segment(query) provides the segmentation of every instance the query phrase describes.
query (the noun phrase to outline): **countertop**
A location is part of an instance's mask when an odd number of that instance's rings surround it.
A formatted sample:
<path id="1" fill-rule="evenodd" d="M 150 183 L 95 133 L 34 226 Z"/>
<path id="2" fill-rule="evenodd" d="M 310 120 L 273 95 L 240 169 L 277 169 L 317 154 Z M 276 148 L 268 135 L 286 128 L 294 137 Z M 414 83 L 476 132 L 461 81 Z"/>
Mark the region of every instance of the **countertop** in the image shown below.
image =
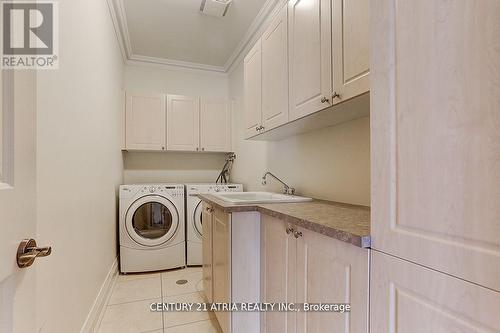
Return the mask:
<path id="1" fill-rule="evenodd" d="M 222 200 L 211 194 L 199 194 L 198 197 L 202 200 L 211 204 L 227 213 L 255 211 L 283 220 L 291 224 L 297 225 L 306 229 L 364 248 L 370 248 L 370 207 L 335 202 L 320 200 L 315 200 L 307 202 L 295 203 L 249 204 L 233 204 Z"/>

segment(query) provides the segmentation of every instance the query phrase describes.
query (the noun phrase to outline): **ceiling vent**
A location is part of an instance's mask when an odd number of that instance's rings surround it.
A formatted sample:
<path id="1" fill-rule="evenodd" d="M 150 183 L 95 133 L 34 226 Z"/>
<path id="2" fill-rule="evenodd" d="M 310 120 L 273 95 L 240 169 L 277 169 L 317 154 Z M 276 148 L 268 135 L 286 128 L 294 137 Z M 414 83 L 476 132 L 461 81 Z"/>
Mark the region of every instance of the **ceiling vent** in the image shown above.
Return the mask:
<path id="1" fill-rule="evenodd" d="M 224 17 L 226 14 L 232 2 L 232 0 L 202 0 L 201 6 L 200 7 L 200 11 L 205 14 L 208 15 L 218 17 Z"/>

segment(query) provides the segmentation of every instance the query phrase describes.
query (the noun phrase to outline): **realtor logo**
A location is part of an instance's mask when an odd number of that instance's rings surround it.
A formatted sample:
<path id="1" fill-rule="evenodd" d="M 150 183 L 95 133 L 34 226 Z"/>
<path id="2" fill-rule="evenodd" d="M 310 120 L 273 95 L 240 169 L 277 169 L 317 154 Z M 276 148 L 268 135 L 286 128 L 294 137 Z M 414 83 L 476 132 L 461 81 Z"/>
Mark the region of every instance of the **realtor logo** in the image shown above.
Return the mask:
<path id="1" fill-rule="evenodd" d="M 57 54 L 58 48 L 58 20 L 57 3 L 50 1 L 3 1 L 2 4 L 2 61 L 1 63 L 3 68 L 17 69 L 54 69 L 58 68 L 58 58 Z"/>

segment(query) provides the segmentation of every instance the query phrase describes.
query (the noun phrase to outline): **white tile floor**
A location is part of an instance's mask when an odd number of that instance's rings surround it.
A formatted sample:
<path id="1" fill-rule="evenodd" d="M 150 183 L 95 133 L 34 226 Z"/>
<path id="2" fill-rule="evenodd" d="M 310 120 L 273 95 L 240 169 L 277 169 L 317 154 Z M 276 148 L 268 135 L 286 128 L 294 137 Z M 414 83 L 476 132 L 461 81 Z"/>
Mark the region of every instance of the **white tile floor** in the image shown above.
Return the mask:
<path id="1" fill-rule="evenodd" d="M 150 304 L 154 302 L 180 303 L 185 302 L 205 302 L 202 293 L 202 269 L 197 267 L 155 273 L 120 275 L 114 287 L 98 329 L 98 333 L 140 333 L 144 332 L 165 333 L 221 333 L 213 313 L 195 312 L 150 312 Z M 188 280 L 187 284 L 177 284 L 176 282 L 182 279 Z"/>

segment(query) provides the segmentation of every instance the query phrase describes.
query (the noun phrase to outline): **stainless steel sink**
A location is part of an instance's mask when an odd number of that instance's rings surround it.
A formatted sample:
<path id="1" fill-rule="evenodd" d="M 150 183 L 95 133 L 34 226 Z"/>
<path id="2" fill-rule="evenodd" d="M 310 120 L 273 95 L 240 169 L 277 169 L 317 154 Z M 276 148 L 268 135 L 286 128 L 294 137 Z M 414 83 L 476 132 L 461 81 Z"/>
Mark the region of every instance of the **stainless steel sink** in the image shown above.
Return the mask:
<path id="1" fill-rule="evenodd" d="M 284 203 L 303 202 L 312 201 L 311 198 L 292 195 L 288 195 L 269 192 L 230 192 L 228 193 L 213 193 L 213 195 L 222 200 L 230 203 L 237 204 L 244 204 L 267 203 Z"/>

